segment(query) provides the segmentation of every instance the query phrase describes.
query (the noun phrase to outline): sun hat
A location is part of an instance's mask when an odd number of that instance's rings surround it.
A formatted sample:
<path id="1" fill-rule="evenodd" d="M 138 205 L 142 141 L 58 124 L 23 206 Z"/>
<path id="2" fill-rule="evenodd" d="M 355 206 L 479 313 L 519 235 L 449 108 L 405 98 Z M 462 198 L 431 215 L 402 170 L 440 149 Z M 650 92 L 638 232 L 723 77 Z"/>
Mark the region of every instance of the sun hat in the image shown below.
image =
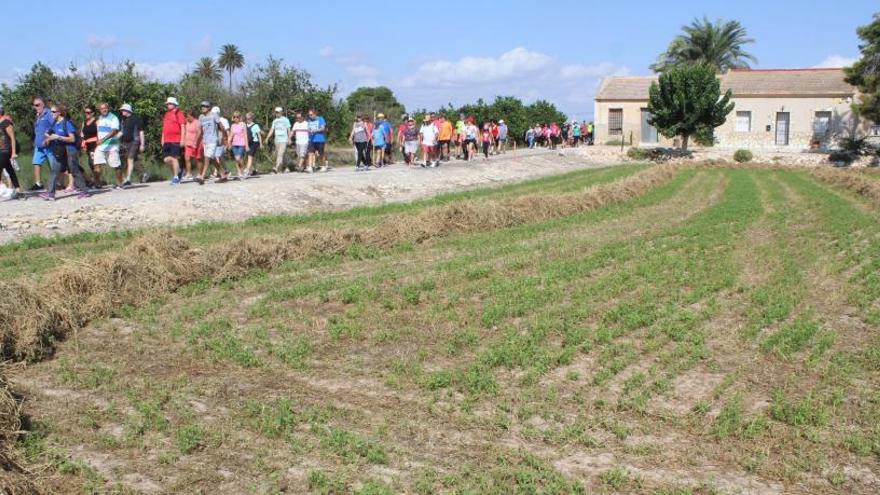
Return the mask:
<path id="1" fill-rule="evenodd" d="M 172 104 L 176 106 L 179 106 L 178 100 L 174 97 L 168 97 L 166 100 L 166 104 Z"/>
<path id="2" fill-rule="evenodd" d="M 385 117 L 384 113 L 378 113 L 377 118 L 385 118 Z"/>
<path id="3" fill-rule="evenodd" d="M 501 124 L 504 124 L 505 122 L 503 119 L 498 121 L 500 125 Z"/>
<path id="4" fill-rule="evenodd" d="M 200 103 L 200 107 L 203 108 L 210 108 L 211 106 L 210 102 L 207 100 L 205 100 Z"/>
<path id="5" fill-rule="evenodd" d="M 120 111 L 126 111 L 130 113 L 133 113 L 132 107 L 131 105 L 126 103 L 127 104 L 123 104 L 120 108 Z"/>
<path id="6" fill-rule="evenodd" d="M 274 111 L 279 113 L 282 112 L 283 112 L 283 108 L 279 106 L 280 107 L 275 107 Z"/>
<path id="7" fill-rule="evenodd" d="M 217 114 L 219 115 L 221 112 L 219 107 L 218 106 L 214 106 L 211 110 L 210 113 Z"/>

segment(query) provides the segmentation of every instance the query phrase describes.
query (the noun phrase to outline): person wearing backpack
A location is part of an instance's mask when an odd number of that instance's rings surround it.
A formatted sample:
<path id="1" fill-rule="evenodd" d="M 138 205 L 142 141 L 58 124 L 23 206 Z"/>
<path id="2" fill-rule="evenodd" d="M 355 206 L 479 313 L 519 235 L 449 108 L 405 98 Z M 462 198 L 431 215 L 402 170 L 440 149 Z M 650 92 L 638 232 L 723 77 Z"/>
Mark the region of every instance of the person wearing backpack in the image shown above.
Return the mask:
<path id="1" fill-rule="evenodd" d="M 248 142 L 247 163 L 245 173 L 245 177 L 249 177 L 253 175 L 258 175 L 254 167 L 254 161 L 262 142 L 262 131 L 258 123 L 254 122 L 254 114 L 251 112 L 247 112 L 245 116 L 247 131 Z"/>
<path id="2" fill-rule="evenodd" d="M 79 192 L 78 197 L 82 199 L 89 197 L 84 177 L 78 165 L 79 159 L 77 141 L 77 129 L 69 120 L 67 110 L 62 104 L 51 105 L 51 113 L 55 120 L 52 128 L 47 131 L 43 138 L 49 150 L 50 176 L 45 192 L 40 194 L 41 199 L 54 202 L 57 180 L 65 165 L 74 178 L 74 185 Z"/>

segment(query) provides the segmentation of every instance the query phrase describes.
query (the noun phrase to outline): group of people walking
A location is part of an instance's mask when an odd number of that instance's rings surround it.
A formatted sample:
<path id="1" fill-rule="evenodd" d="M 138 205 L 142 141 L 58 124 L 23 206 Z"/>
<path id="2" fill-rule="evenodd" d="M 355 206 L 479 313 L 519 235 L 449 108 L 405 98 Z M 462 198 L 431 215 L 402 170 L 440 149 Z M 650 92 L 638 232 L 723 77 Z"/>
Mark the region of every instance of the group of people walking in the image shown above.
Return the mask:
<path id="1" fill-rule="evenodd" d="M 565 123 L 561 126 L 554 122 L 550 124 L 537 124 L 527 129 L 524 136 L 529 148 L 544 147 L 555 149 L 559 146 L 566 147 L 577 147 L 581 144 L 588 145 L 593 145 L 594 127 L 594 123 L 573 121 Z"/>
<path id="2" fill-rule="evenodd" d="M 366 115 L 358 115 L 349 134 L 349 142 L 354 145 L 356 159 L 355 169 L 361 171 L 394 163 L 394 151 L 398 148 L 406 166 L 437 167 L 441 161 L 450 161 L 454 153 L 456 158 L 468 161 L 475 159 L 481 149 L 485 161 L 492 154 L 504 153 L 507 147 L 509 130 L 504 120 L 484 122 L 481 126 L 477 126 L 473 117 L 462 114 L 454 125 L 443 112 L 437 115 L 426 114 L 418 126 L 413 116 L 403 115 L 401 123 L 395 128 L 383 113 L 378 113 L 375 120 Z"/>

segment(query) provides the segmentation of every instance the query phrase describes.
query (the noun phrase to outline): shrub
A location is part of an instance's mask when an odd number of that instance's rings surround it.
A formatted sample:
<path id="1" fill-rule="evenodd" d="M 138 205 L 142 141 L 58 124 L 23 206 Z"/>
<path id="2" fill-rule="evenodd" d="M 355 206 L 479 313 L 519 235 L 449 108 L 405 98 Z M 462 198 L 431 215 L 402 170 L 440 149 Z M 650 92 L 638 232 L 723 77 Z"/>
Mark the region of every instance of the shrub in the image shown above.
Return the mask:
<path id="1" fill-rule="evenodd" d="M 627 155 L 630 159 L 639 160 L 647 160 L 652 158 L 652 154 L 651 150 L 636 147 L 632 147 L 627 151 Z"/>
<path id="2" fill-rule="evenodd" d="M 739 163 L 745 163 L 749 162 L 753 159 L 753 155 L 751 151 L 743 149 L 738 149 L 734 154 L 734 160 Z"/>
<path id="3" fill-rule="evenodd" d="M 828 160 L 833 163 L 838 164 L 849 165 L 857 158 L 852 152 L 846 151 L 834 151 L 829 154 Z"/>

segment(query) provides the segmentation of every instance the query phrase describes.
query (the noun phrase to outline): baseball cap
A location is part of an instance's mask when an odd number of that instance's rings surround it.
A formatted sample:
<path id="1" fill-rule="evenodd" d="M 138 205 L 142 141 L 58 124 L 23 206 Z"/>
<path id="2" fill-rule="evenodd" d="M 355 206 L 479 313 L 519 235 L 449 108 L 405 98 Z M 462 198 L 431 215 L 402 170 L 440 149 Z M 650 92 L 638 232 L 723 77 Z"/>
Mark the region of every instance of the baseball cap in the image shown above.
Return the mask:
<path id="1" fill-rule="evenodd" d="M 385 115 L 382 113 L 378 113 L 377 118 L 385 118 Z"/>
<path id="2" fill-rule="evenodd" d="M 131 105 L 126 103 L 127 104 L 123 104 L 120 108 L 120 111 L 126 111 L 130 113 L 133 113 L 132 107 Z"/>
<path id="3" fill-rule="evenodd" d="M 166 104 L 172 104 L 176 106 L 179 106 L 178 100 L 174 97 L 168 97 L 166 100 Z"/>
<path id="4" fill-rule="evenodd" d="M 218 114 L 219 116 L 220 112 L 220 108 L 218 106 L 214 106 L 211 110 L 211 113 Z"/>
<path id="5" fill-rule="evenodd" d="M 209 101 L 207 100 L 205 100 L 200 103 L 200 107 L 205 108 L 209 108 L 211 105 Z"/>
<path id="6" fill-rule="evenodd" d="M 499 120 L 499 124 L 504 124 L 505 122 L 503 119 L 501 120 Z"/>
<path id="7" fill-rule="evenodd" d="M 283 112 L 283 108 L 279 106 L 280 107 L 275 107 L 274 111 L 277 112 Z"/>

